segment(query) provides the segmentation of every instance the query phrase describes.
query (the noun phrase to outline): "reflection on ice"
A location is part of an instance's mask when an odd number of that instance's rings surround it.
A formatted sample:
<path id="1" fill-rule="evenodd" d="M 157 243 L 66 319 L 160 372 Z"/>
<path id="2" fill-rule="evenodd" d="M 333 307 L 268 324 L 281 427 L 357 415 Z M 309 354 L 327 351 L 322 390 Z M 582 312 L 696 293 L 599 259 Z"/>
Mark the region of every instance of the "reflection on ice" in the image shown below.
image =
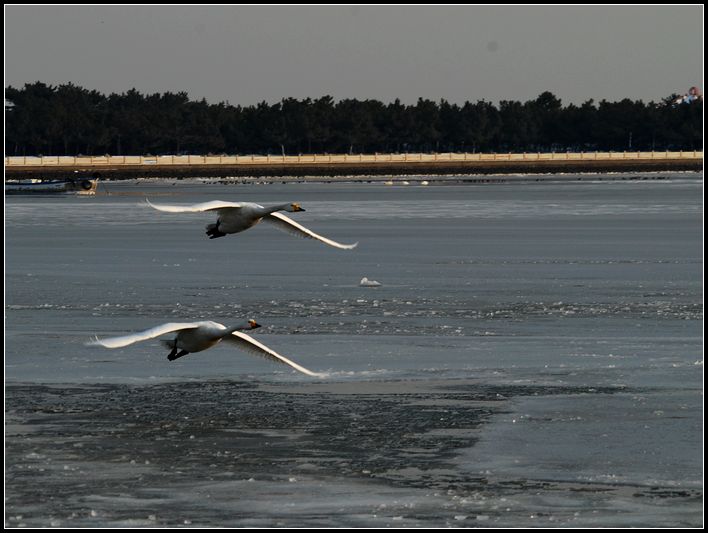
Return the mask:
<path id="1" fill-rule="evenodd" d="M 299 384 L 216 382 L 175 383 L 150 386 L 9 386 L 7 402 L 6 487 L 8 525 L 86 527 L 131 525 L 258 526 L 439 526 L 549 524 L 558 526 L 659 525 L 696 525 L 701 522 L 699 469 L 687 463 L 682 449 L 698 435 L 680 435 L 663 427 L 676 413 L 652 414 L 652 429 L 641 429 L 649 405 L 642 405 L 644 393 L 620 387 L 604 388 L 510 385 L 490 387 L 482 381 L 442 380 Z M 488 423 L 507 416 L 514 403 L 524 412 L 513 429 Z M 607 427 L 598 405 L 620 408 L 624 402 L 639 408 L 619 411 Z M 615 446 L 629 438 L 611 429 L 615 422 L 618 430 L 633 434 L 624 453 Z M 672 399 L 692 410 L 698 396 Z M 664 440 L 641 439 L 641 431 Z M 596 435 L 596 431 L 614 431 L 610 436 Z M 583 470 L 568 462 L 580 460 Z"/>

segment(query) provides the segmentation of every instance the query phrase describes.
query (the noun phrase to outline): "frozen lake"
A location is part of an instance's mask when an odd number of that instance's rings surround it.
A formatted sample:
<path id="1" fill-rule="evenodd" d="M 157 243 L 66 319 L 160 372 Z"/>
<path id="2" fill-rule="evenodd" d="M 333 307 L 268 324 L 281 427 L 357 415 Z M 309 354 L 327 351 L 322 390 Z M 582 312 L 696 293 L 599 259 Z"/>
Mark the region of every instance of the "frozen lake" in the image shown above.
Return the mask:
<path id="1" fill-rule="evenodd" d="M 5 210 L 6 525 L 83 527 L 106 526 L 318 526 L 661 527 L 702 525 L 702 175 L 682 174 L 654 180 L 457 185 L 309 184 L 227 185 L 183 181 L 107 183 L 108 193 L 93 197 L 6 197 Z M 224 346 L 169 362 L 158 340 L 113 350 L 83 345 L 90 337 L 119 335 L 171 321 L 214 320 L 228 325 L 253 317 L 263 326 L 253 336 L 325 378 L 317 380 Z M 289 215 L 308 228 L 340 242 L 360 242 L 354 251 L 344 251 L 292 237 L 263 224 L 244 233 L 210 241 L 203 233 L 213 214 L 167 214 L 146 207 L 144 197 L 156 203 L 193 203 L 217 199 L 275 204 L 297 201 L 308 211 Z M 359 287 L 363 276 L 381 282 L 380 288 Z"/>

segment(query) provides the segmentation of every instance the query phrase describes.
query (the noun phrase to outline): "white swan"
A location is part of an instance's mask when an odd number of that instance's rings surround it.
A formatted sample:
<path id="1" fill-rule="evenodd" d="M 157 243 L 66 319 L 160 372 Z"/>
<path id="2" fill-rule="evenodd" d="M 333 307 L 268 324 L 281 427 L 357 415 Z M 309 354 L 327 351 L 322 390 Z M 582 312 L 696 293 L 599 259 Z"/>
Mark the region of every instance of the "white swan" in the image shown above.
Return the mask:
<path id="1" fill-rule="evenodd" d="M 238 330 L 248 330 L 260 327 L 254 320 L 249 320 L 248 323 L 228 328 L 218 322 L 206 321 L 182 323 L 166 323 L 141 332 L 123 336 L 100 339 L 96 339 L 86 344 L 92 346 L 99 345 L 111 349 L 127 346 L 137 342 L 151 339 L 172 332 L 177 332 L 176 339 L 162 341 L 164 345 L 171 349 L 167 359 L 172 361 L 190 353 L 203 351 L 214 346 L 222 341 L 226 341 L 243 350 L 279 363 L 285 364 L 307 375 L 317 377 L 322 376 L 295 363 L 247 335 Z"/>
<path id="2" fill-rule="evenodd" d="M 342 249 L 354 249 L 358 243 L 350 244 L 342 244 L 322 236 L 308 229 L 286 216 L 276 211 L 298 212 L 305 211 L 298 203 L 283 204 L 269 207 L 265 207 L 255 203 L 239 203 L 219 201 L 213 201 L 184 206 L 174 205 L 163 205 L 153 204 L 146 199 L 147 204 L 156 210 L 175 213 L 187 213 L 209 211 L 217 211 L 218 215 L 216 223 L 207 225 L 206 232 L 210 239 L 222 237 L 228 234 L 238 233 L 248 229 L 262 221 L 269 222 L 277 228 L 298 237 L 315 239 L 334 247 Z"/>

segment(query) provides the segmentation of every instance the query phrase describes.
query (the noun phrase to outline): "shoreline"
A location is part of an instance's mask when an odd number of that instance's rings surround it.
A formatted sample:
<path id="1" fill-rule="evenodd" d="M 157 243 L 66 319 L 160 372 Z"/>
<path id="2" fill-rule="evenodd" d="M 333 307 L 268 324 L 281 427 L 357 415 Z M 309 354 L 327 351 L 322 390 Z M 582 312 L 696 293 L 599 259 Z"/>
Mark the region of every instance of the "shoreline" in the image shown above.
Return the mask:
<path id="1" fill-rule="evenodd" d="M 431 186 L 528 183 L 583 183 L 606 182 L 647 181 L 673 181 L 677 180 L 702 181 L 703 177 L 702 171 L 654 171 L 648 172 L 577 173 L 518 174 L 492 174 L 486 175 L 464 174 L 432 175 L 406 174 L 394 176 L 390 175 L 290 176 L 271 177 L 267 176 L 237 176 L 215 177 L 181 176 L 115 178 L 108 177 L 100 179 L 97 193 L 102 195 L 101 184 L 170 184 L 237 185 L 309 184 L 379 184 L 385 186 Z"/>
<path id="2" fill-rule="evenodd" d="M 5 159 L 5 179 L 47 178 L 65 175 L 98 175 L 103 179 L 164 178 L 196 177 L 221 178 L 301 179 L 308 181 L 330 181 L 388 179 L 406 176 L 479 176 L 524 174 L 531 176 L 576 173 L 678 172 L 685 171 L 701 172 L 703 168 L 703 152 L 634 152 L 630 153 L 470 154 L 394 154 L 267 156 L 182 156 L 10 157 Z"/>
<path id="3" fill-rule="evenodd" d="M 283 176 L 279 177 L 253 176 L 235 177 L 231 176 L 222 178 L 189 176 L 141 177 L 125 179 L 103 179 L 102 183 L 115 184 L 127 183 L 140 184 L 158 184 L 169 182 L 187 184 L 220 185 L 262 185 L 285 184 L 377 184 L 385 186 L 440 186 L 535 183 L 582 183 L 644 181 L 673 181 L 677 180 L 700 181 L 704 178 L 702 172 L 694 171 L 675 172 L 651 172 L 585 173 L 517 174 L 470 175 L 466 174 L 444 175 L 422 175 L 416 174 L 392 176 L 365 175 L 359 176 Z"/>

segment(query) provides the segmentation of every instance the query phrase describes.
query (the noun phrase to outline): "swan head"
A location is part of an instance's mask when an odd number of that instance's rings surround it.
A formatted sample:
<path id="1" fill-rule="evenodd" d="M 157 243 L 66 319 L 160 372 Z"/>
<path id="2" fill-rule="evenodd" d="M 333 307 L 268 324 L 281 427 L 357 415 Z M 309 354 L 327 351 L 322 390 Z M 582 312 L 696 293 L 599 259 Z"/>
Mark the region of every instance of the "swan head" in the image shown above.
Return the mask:
<path id="1" fill-rule="evenodd" d="M 299 205 L 301 204 L 296 203 L 292 203 L 287 206 L 286 211 L 291 212 L 295 212 L 304 211 L 306 210 Z"/>
<path id="2" fill-rule="evenodd" d="M 250 327 L 250 329 L 255 329 L 260 327 L 262 326 L 255 321 L 256 320 L 250 319 L 248 320 L 248 324 Z"/>

